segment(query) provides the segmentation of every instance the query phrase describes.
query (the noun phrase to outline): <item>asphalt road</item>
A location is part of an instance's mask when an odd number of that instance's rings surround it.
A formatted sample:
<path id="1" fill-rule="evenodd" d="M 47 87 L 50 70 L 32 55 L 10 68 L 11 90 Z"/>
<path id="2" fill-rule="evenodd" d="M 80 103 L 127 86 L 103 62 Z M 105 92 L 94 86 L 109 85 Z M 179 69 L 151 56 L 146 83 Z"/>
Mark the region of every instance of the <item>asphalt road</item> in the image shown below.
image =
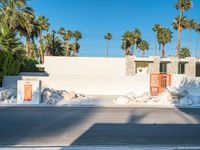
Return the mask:
<path id="1" fill-rule="evenodd" d="M 200 146 L 200 109 L 186 109 L 154 108 L 52 108 L 15 107 L 12 108 L 0 107 L 0 146 L 12 145 L 15 146 L 72 146 L 107 146 L 111 145 L 130 146 L 141 146 L 139 145 L 148 146 Z"/>

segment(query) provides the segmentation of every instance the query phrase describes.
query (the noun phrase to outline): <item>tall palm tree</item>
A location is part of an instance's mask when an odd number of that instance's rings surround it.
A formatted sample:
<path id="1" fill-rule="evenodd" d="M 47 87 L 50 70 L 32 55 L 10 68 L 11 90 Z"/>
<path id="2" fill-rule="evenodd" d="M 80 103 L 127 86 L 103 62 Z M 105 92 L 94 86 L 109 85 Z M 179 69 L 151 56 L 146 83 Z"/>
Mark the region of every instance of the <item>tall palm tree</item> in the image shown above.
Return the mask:
<path id="1" fill-rule="evenodd" d="M 196 58 L 198 55 L 198 50 L 199 52 L 198 45 L 199 47 L 198 43 L 199 45 L 200 33 L 200 24 L 197 24 L 196 27 L 195 31 L 198 33 L 197 37 L 196 50 Z"/>
<path id="2" fill-rule="evenodd" d="M 141 50 L 142 56 L 143 58 L 145 53 L 149 48 L 149 43 L 147 41 L 143 40 L 138 44 L 138 48 Z"/>
<path id="3" fill-rule="evenodd" d="M 191 36 L 189 35 L 191 35 L 191 31 L 196 29 L 197 24 L 193 19 L 191 20 L 187 20 L 187 29 L 189 30 L 188 33 L 188 46 L 189 50 L 191 50 L 190 47 L 190 40 Z"/>
<path id="4" fill-rule="evenodd" d="M 133 32 L 134 44 L 135 44 L 134 55 L 135 57 L 137 54 L 137 47 L 139 43 L 138 43 L 141 38 L 141 34 L 140 30 L 136 28 Z"/>
<path id="5" fill-rule="evenodd" d="M 43 34 L 42 36 L 43 32 L 44 31 L 48 31 L 49 29 L 50 24 L 49 23 L 47 18 L 43 16 L 39 16 L 36 23 L 37 23 L 36 27 L 38 28 L 39 32 L 39 41 L 40 45 L 39 49 L 40 59 L 40 63 L 44 63 L 44 49 L 42 49 L 43 45 L 42 47 L 42 41 L 41 41 Z"/>
<path id="6" fill-rule="evenodd" d="M 74 49 L 73 47 L 74 53 L 74 54 L 72 55 L 77 56 L 80 48 L 80 44 L 79 46 L 78 42 L 81 38 L 82 40 L 82 35 L 80 31 L 74 31 L 73 38 L 74 36 L 75 42 L 73 45 Z"/>
<path id="7" fill-rule="evenodd" d="M 106 57 L 108 57 L 108 55 L 109 43 L 112 39 L 112 34 L 111 33 L 107 33 L 104 37 L 105 40 L 107 40 L 107 46 L 106 50 L 107 48 L 106 53 Z"/>
<path id="8" fill-rule="evenodd" d="M 158 41 L 160 45 L 161 43 L 162 47 L 162 56 L 164 59 L 165 55 L 165 48 L 166 44 L 170 43 L 172 39 L 172 31 L 171 33 L 170 29 L 166 28 L 162 28 L 160 31 L 159 33 L 158 31 Z"/>
<path id="9" fill-rule="evenodd" d="M 152 29 L 154 33 L 155 31 L 156 35 L 156 39 L 158 43 L 157 36 L 157 35 L 161 28 L 162 28 L 161 25 L 157 24 L 156 23 Z M 155 46 L 155 56 L 157 53 L 157 46 Z M 159 48 L 160 50 L 160 46 L 159 44 Z"/>
<path id="10" fill-rule="evenodd" d="M 28 42 L 31 37 L 32 28 L 33 26 L 31 23 L 34 18 L 34 12 L 32 8 L 27 6 L 27 4 L 26 0 L 1 0 L 0 10 L 0 21 L 3 25 L 7 25 L 8 27 L 14 31 L 16 31 L 16 30 L 21 32 L 26 33 L 26 47 L 27 53 L 29 50 L 29 46 L 28 48 L 29 43 Z"/>
<path id="11" fill-rule="evenodd" d="M 34 12 L 32 8 L 27 6 L 27 4 L 26 0 L 1 0 L 0 3 L 0 19 L 2 24 L 5 25 L 6 25 L 11 29 L 15 30 L 18 26 L 24 27 L 25 23 L 30 20 L 34 17 Z"/>
<path id="12" fill-rule="evenodd" d="M 180 55 L 180 46 L 181 48 L 180 44 L 181 32 L 182 29 L 181 24 L 181 19 L 183 18 L 184 14 L 184 12 L 190 10 L 192 6 L 192 1 L 190 0 L 178 0 L 178 2 L 176 4 L 176 9 L 180 11 L 180 13 L 178 25 L 178 35 L 177 50 L 177 56 L 179 59 Z"/>

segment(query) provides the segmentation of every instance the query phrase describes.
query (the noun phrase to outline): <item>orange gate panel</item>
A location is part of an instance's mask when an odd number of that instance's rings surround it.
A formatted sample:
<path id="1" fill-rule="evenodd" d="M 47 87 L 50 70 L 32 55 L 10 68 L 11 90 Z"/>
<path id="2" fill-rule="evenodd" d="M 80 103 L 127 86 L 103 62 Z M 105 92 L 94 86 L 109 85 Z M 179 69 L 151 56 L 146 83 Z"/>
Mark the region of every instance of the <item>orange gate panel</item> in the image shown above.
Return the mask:
<path id="1" fill-rule="evenodd" d="M 171 74 L 150 74 L 150 92 L 152 96 L 156 96 L 162 92 L 164 92 L 164 90 L 168 87 L 166 86 L 171 86 Z"/>
<path id="2" fill-rule="evenodd" d="M 25 84 L 24 87 L 24 101 L 32 101 L 32 85 L 29 84 Z"/>

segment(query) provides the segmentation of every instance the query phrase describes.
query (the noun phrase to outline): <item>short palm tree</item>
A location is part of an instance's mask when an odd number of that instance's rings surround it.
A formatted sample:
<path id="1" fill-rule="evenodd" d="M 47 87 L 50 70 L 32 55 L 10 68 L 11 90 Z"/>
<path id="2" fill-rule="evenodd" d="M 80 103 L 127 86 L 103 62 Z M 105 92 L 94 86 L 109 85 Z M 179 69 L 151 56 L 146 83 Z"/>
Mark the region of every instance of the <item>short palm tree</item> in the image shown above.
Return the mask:
<path id="1" fill-rule="evenodd" d="M 165 55 L 165 48 L 166 44 L 170 43 L 172 39 L 172 31 L 171 33 L 170 29 L 166 28 L 162 28 L 160 31 L 159 33 L 158 31 L 158 43 L 162 45 L 162 56 L 164 59 Z"/>
<path id="2" fill-rule="evenodd" d="M 66 34 L 64 36 L 65 43 L 66 51 L 66 56 L 70 56 L 69 42 L 73 37 L 73 32 L 71 30 L 67 30 Z"/>
<path id="3" fill-rule="evenodd" d="M 77 56 L 77 55 L 79 52 L 80 47 L 79 43 L 75 42 L 72 46 L 73 54 L 73 56 Z"/>
<path id="4" fill-rule="evenodd" d="M 180 58 L 192 57 L 191 56 L 190 49 L 186 48 L 182 48 L 180 52 Z"/>
<path id="5" fill-rule="evenodd" d="M 17 33 L 12 31 L 9 27 L 6 26 L 1 24 L 0 27 L 0 50 L 8 51 L 9 53 L 13 54 L 14 57 L 18 64 L 21 64 L 22 63 L 22 59 L 25 57 L 25 53 L 24 46 L 17 37 Z"/>
<path id="6" fill-rule="evenodd" d="M 79 46 L 78 42 L 81 38 L 82 40 L 82 35 L 80 31 L 74 31 L 73 38 L 74 36 L 75 42 L 73 45 L 74 49 L 73 47 L 74 54 L 72 55 L 77 56 L 80 48 L 80 44 Z"/>
<path id="7" fill-rule="evenodd" d="M 193 20 L 188 20 L 187 23 L 187 29 L 189 30 L 188 35 L 188 47 L 190 51 L 190 40 L 191 36 L 189 35 L 191 35 L 191 31 L 196 29 L 197 23 L 192 19 Z"/>
<path id="8" fill-rule="evenodd" d="M 108 57 L 109 43 L 112 39 L 112 34 L 111 33 L 107 33 L 104 37 L 105 40 L 107 40 L 106 55 L 106 57 Z"/>
<path id="9" fill-rule="evenodd" d="M 180 13 L 179 20 L 181 20 L 183 18 L 184 14 L 184 12 L 190 10 L 192 6 L 192 1 L 190 0 L 178 0 L 177 4 L 176 5 L 176 9 L 180 11 Z M 180 44 L 181 32 L 182 28 L 181 25 L 181 21 L 178 22 L 178 28 L 177 26 L 178 34 L 177 49 L 177 56 L 179 59 L 180 51 L 180 46 L 181 48 Z"/>
<path id="10" fill-rule="evenodd" d="M 147 41 L 143 40 L 138 44 L 138 48 L 141 50 L 142 56 L 143 58 L 145 53 L 149 48 L 149 43 Z"/>
<path id="11" fill-rule="evenodd" d="M 130 49 L 133 44 L 133 40 L 134 42 L 133 37 L 133 33 L 128 31 L 124 33 L 122 37 L 122 48 L 124 51 L 124 56 L 131 55 L 131 53 Z"/>

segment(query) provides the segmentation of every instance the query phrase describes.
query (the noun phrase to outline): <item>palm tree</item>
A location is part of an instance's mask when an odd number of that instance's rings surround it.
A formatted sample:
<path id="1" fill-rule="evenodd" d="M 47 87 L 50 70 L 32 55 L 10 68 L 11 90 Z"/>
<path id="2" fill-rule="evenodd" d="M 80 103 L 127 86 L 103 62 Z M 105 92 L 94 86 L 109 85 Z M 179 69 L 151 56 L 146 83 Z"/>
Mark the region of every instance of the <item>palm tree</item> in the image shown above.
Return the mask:
<path id="1" fill-rule="evenodd" d="M 141 34 L 140 30 L 136 28 L 133 32 L 134 43 L 135 47 L 134 52 L 134 56 L 138 55 L 137 54 L 137 47 L 139 43 L 139 41 L 141 38 Z"/>
<path id="2" fill-rule="evenodd" d="M 124 50 L 124 54 L 125 56 L 130 55 L 131 55 L 131 53 L 130 49 L 133 43 L 132 44 L 133 40 L 133 33 L 128 31 L 124 33 L 122 37 L 122 49 Z"/>
<path id="3" fill-rule="evenodd" d="M 67 33 L 63 27 L 61 28 L 60 29 L 58 33 L 63 37 L 63 38 L 65 42 L 64 44 L 66 51 L 66 56 L 70 56 L 69 42 L 72 38 L 73 36 L 73 32 L 71 30 L 67 30 Z"/>
<path id="4" fill-rule="evenodd" d="M 191 56 L 190 49 L 186 48 L 182 48 L 180 52 L 180 58 L 192 57 Z"/>
<path id="5" fill-rule="evenodd" d="M 156 39 L 157 39 L 157 35 L 161 28 L 162 28 L 161 25 L 157 24 L 156 23 L 152 29 L 154 33 L 155 31 L 156 35 Z M 155 47 L 155 56 L 157 52 L 157 47 Z M 159 44 L 159 48 L 160 50 L 160 46 Z M 158 43 L 158 40 L 157 41 Z"/>
<path id="6" fill-rule="evenodd" d="M 165 47 L 167 43 L 171 42 L 172 38 L 172 31 L 171 33 L 170 29 L 166 28 L 162 28 L 158 33 L 158 43 L 162 45 L 162 56 L 164 59 L 165 55 Z"/>
<path id="7" fill-rule="evenodd" d="M 73 56 L 77 56 L 77 55 L 79 52 L 80 47 L 79 43 L 75 42 L 72 46 L 73 54 Z"/>
<path id="8" fill-rule="evenodd" d="M 26 23 L 27 22 L 28 22 L 34 17 L 34 13 L 32 8 L 27 6 L 27 4 L 26 0 L 1 0 L 0 3 L 1 3 L 0 8 L 0 18 L 1 22 L 3 25 L 7 25 L 9 28 L 14 30 L 20 26 L 20 27 L 24 27 Z"/>
<path id="9" fill-rule="evenodd" d="M 196 47 L 196 58 L 198 55 L 198 46 L 200 34 L 200 24 L 199 24 L 197 25 L 196 26 L 195 32 L 196 31 L 198 33 Z"/>
<path id="10" fill-rule="evenodd" d="M 73 47 L 74 53 L 74 54 L 72 55 L 77 56 L 80 48 L 80 44 L 79 46 L 78 42 L 81 38 L 82 40 L 82 36 L 81 32 L 77 31 L 74 31 L 73 38 L 74 36 L 75 42 L 73 45 L 74 49 Z"/>
<path id="11" fill-rule="evenodd" d="M 42 38 L 41 42 L 42 46 L 41 44 L 43 51 L 44 49 L 47 56 L 63 56 L 65 55 L 65 51 L 63 47 L 62 46 L 62 41 L 57 37 L 56 36 L 54 31 L 51 32 L 53 33 L 48 33 Z"/>
<path id="12" fill-rule="evenodd" d="M 32 27 L 33 29 L 32 20 L 34 20 L 34 12 L 32 8 L 27 6 L 26 0 L 1 0 L 0 11 L 0 21 L 2 24 L 7 26 L 14 31 L 16 31 L 16 30 L 21 32 L 21 36 L 24 32 L 23 36 L 24 34 L 26 37 L 26 48 L 28 54 L 29 52 L 29 41 L 31 37 Z"/>
<path id="13" fill-rule="evenodd" d="M 143 58 L 145 53 L 149 48 L 149 43 L 147 41 L 143 40 L 138 44 L 138 48 L 141 50 L 142 56 Z"/>
<path id="14" fill-rule="evenodd" d="M 43 16 L 39 16 L 36 23 L 38 24 L 36 25 L 39 31 L 39 41 L 40 45 L 39 49 L 40 59 L 40 63 L 44 63 L 44 50 L 42 49 L 43 45 L 42 47 L 42 41 L 41 41 L 43 34 L 42 36 L 43 31 L 48 31 L 49 29 L 50 23 L 49 25 L 48 19 Z"/>
<path id="15" fill-rule="evenodd" d="M 189 31 L 188 34 L 188 47 L 190 51 L 190 39 L 191 31 L 196 29 L 197 23 L 192 19 L 193 20 L 188 20 L 187 23 L 187 27 Z"/>
<path id="16" fill-rule="evenodd" d="M 190 10 L 192 6 L 192 1 L 190 0 L 178 0 L 177 4 L 176 5 L 176 9 L 180 11 L 180 13 L 178 25 L 178 35 L 177 50 L 177 56 L 179 59 L 180 55 L 179 57 L 180 53 L 180 46 L 181 48 L 180 43 L 181 33 L 182 29 L 181 24 L 181 19 L 183 18 L 184 14 L 184 12 Z"/>
<path id="17" fill-rule="evenodd" d="M 18 64 L 21 64 L 22 62 L 23 57 L 24 59 L 25 54 L 24 45 L 21 43 L 17 37 L 17 33 L 12 31 L 10 28 L 4 25 L 0 24 L 0 50 L 8 51 L 9 53 L 13 54 L 14 57 Z"/>
<path id="18" fill-rule="evenodd" d="M 109 44 L 110 40 L 112 40 L 112 34 L 111 33 L 107 33 L 104 37 L 105 40 L 107 40 L 107 46 L 106 50 L 107 48 L 106 55 L 108 58 L 108 54 Z"/>

